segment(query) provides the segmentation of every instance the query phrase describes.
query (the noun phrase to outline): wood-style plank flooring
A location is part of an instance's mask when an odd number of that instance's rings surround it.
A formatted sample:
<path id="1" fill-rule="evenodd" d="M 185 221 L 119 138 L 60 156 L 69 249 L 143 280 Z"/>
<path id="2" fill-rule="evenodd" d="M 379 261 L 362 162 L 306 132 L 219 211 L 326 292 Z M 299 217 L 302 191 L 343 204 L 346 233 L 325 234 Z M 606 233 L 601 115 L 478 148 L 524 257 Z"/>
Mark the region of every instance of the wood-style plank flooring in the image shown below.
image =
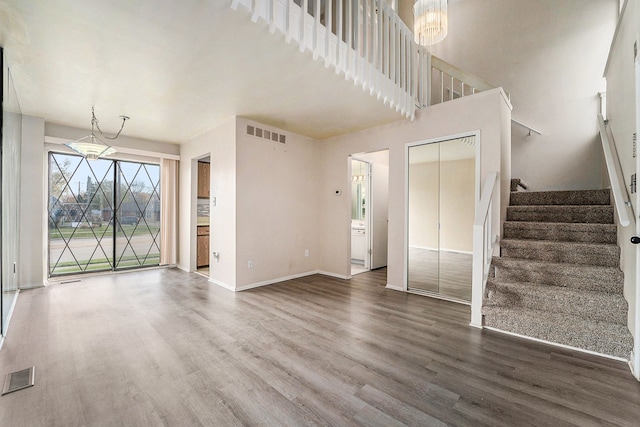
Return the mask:
<path id="1" fill-rule="evenodd" d="M 469 307 L 387 289 L 385 269 L 361 274 L 348 281 L 316 275 L 235 294 L 209 283 L 201 276 L 172 269 L 163 269 L 84 279 L 78 283 L 58 284 L 21 293 L 5 344 L 0 353 L 0 374 L 36 365 L 36 386 L 0 398 L 0 426 L 70 426 L 93 425 L 143 426 L 323 425 L 346 426 L 442 425 L 489 426 L 637 425 L 640 420 L 640 386 L 623 363 L 468 327 Z"/>

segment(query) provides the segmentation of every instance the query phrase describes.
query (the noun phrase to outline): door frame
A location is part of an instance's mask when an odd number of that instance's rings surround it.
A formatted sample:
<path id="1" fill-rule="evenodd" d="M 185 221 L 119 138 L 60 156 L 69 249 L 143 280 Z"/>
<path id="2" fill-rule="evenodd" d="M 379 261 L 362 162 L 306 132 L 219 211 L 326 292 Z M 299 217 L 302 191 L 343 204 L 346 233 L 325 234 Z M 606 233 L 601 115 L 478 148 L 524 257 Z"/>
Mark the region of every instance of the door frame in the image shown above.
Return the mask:
<path id="1" fill-rule="evenodd" d="M 366 227 L 368 234 L 367 242 L 368 248 L 370 253 L 366 253 L 369 260 L 369 266 L 368 270 L 371 271 L 371 267 L 373 259 L 373 209 L 372 209 L 374 201 L 372 179 L 373 168 L 374 162 L 362 158 L 378 153 L 385 152 L 390 156 L 390 150 L 388 147 L 371 151 L 354 153 L 347 155 L 347 173 L 349 180 L 349 191 L 348 195 L 350 201 L 352 196 L 352 183 L 351 179 L 352 173 L 352 161 L 355 160 L 368 164 L 368 182 L 367 187 L 369 203 L 366 210 L 371 213 L 367 217 L 367 223 Z M 346 278 L 352 278 L 351 271 L 351 249 L 352 245 L 351 214 L 351 208 L 349 211 L 348 232 L 347 259 L 348 274 Z M 388 229 L 387 232 L 387 260 L 389 251 L 388 242 Z M 390 172 L 387 181 L 388 186 L 390 179 Z M 388 205 L 387 207 L 387 217 L 388 215 Z M 389 169 L 392 167 L 388 164 Z"/>
<path id="2" fill-rule="evenodd" d="M 189 246 L 190 250 L 189 263 L 189 272 L 197 272 L 197 234 L 198 220 L 197 216 L 198 200 L 198 161 L 209 158 L 210 175 L 209 184 L 211 189 L 211 162 L 211 152 L 207 152 L 191 158 L 191 193 L 189 202 L 191 207 L 190 221 L 191 225 L 189 228 L 190 232 Z M 210 212 L 209 221 L 210 233 L 209 237 L 210 265 L 211 263 L 211 252 L 212 242 L 211 223 L 212 212 L 211 207 L 211 199 L 209 200 Z"/>
<path id="3" fill-rule="evenodd" d="M 632 360 L 629 361 L 633 373 L 636 379 L 640 380 L 640 245 L 635 245 L 635 264 L 636 268 L 635 277 L 635 319 L 633 319 L 634 325 L 634 341 Z M 637 49 L 640 49 L 640 35 L 638 35 L 635 42 L 635 56 L 634 60 L 635 82 L 635 123 L 636 141 L 640 131 L 640 54 Z M 640 156 L 636 156 L 635 163 L 636 173 L 640 172 Z M 640 235 L 640 222 L 637 217 L 635 220 L 636 227 L 635 231 L 636 235 Z M 636 192 L 635 207 L 640 206 L 640 192 Z"/>
<path id="4" fill-rule="evenodd" d="M 366 164 L 366 169 L 365 173 L 366 179 L 365 184 L 365 193 L 367 202 L 366 209 L 367 213 L 365 220 L 365 232 L 367 237 L 366 240 L 367 244 L 365 254 L 363 267 L 368 271 L 371 271 L 372 248 L 371 241 L 372 243 L 372 221 L 370 204 L 372 199 L 371 194 L 371 179 L 372 163 L 356 157 L 363 154 L 358 154 L 356 155 L 349 155 L 349 177 L 353 176 L 353 161 L 357 161 Z M 353 239 L 351 224 L 353 220 L 350 215 L 349 230 L 350 234 L 348 255 L 349 259 L 349 276 L 351 276 L 351 268 L 352 262 L 351 251 Z M 350 178 L 350 187 L 349 196 L 350 200 L 353 200 L 353 184 Z"/>
<path id="5" fill-rule="evenodd" d="M 403 291 L 410 292 L 408 285 L 408 251 L 409 219 L 409 148 L 423 145 L 439 143 L 467 137 L 475 137 L 476 144 L 475 163 L 475 210 L 478 206 L 480 197 L 481 163 L 481 134 L 480 130 L 466 132 L 427 139 L 405 144 L 405 153 L 404 166 L 405 170 L 404 177 L 404 186 L 405 190 L 404 199 L 404 250 L 403 281 Z M 452 301 L 460 303 L 462 301 L 435 294 L 429 294 L 428 296 L 434 298 Z M 420 295 L 426 295 L 421 292 Z"/>

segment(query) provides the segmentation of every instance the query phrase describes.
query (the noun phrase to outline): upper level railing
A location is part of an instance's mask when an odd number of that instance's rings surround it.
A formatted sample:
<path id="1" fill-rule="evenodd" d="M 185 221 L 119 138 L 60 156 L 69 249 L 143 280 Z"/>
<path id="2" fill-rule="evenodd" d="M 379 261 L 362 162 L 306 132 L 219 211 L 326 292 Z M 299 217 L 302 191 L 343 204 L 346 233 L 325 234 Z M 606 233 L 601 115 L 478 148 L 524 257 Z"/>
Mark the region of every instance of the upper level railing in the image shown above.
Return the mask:
<path id="1" fill-rule="evenodd" d="M 609 138 L 608 128 L 602 114 L 598 114 L 598 122 L 604 155 L 611 187 L 611 191 L 613 195 L 614 202 L 620 225 L 625 227 L 631 224 L 630 218 L 636 218 L 632 211 L 630 217 L 629 214 L 632 206 L 626 191 L 619 158 L 611 137 Z"/>
<path id="2" fill-rule="evenodd" d="M 430 86 L 427 92 L 422 99 L 430 102 L 422 106 L 432 105 L 467 96 L 480 92 L 495 89 L 495 86 L 482 80 L 478 77 L 463 70 L 433 55 L 428 55 L 429 65 L 430 70 L 428 82 Z M 429 92 L 432 95 L 428 96 Z"/>
<path id="3" fill-rule="evenodd" d="M 386 0 L 231 0 L 231 6 L 235 11 L 240 6 L 249 11 L 253 22 L 261 20 L 267 23 L 271 32 L 279 31 L 284 34 L 287 42 L 296 42 L 301 52 L 310 50 L 316 60 L 324 60 L 325 67 L 331 67 L 339 74 L 352 81 L 407 117 L 413 119 L 416 109 L 485 91 L 497 87 L 430 54 L 427 49 L 415 43 L 413 34 Z"/>
<path id="4" fill-rule="evenodd" d="M 283 33 L 287 42 L 296 41 L 301 51 L 312 51 L 314 59 L 323 58 L 326 67 L 332 66 L 335 71 L 376 96 L 408 118 L 414 118 L 418 87 L 418 47 L 415 43 L 413 34 L 385 0 L 232 0 L 231 7 L 235 10 L 241 5 L 250 12 L 252 21 L 264 20 L 268 25 L 271 32 L 279 31 Z"/>

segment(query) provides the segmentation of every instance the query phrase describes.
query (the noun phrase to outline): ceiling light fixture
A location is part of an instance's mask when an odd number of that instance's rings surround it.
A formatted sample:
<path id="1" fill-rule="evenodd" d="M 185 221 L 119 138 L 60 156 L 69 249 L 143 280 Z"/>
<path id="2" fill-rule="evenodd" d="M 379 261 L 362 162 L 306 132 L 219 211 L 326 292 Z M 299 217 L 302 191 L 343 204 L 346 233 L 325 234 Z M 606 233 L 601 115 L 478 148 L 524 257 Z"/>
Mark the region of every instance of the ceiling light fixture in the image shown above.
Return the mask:
<path id="1" fill-rule="evenodd" d="M 68 142 L 64 145 L 84 156 L 88 160 L 96 160 L 101 157 L 115 153 L 116 149 L 110 146 L 103 141 L 96 135 L 95 130 L 97 130 L 101 137 L 108 140 L 114 140 L 118 138 L 124 127 L 125 123 L 129 118 L 128 116 L 121 115 L 122 123 L 121 127 L 114 137 L 105 136 L 99 127 L 99 123 L 94 111 L 94 107 L 92 107 L 91 134 L 76 140 Z"/>
<path id="2" fill-rule="evenodd" d="M 427 46 L 435 44 L 443 40 L 446 36 L 448 32 L 447 0 L 417 0 L 413 6 L 414 18 L 414 32 L 415 42 L 423 46 Z"/>

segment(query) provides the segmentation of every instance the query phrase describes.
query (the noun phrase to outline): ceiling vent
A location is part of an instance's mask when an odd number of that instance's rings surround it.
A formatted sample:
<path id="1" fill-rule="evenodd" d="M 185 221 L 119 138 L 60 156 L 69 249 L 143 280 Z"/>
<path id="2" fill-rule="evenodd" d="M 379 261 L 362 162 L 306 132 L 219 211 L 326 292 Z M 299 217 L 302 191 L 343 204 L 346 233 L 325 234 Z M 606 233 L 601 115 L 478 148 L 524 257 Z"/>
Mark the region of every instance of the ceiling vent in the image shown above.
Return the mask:
<path id="1" fill-rule="evenodd" d="M 251 125 L 247 125 L 246 133 L 248 135 L 267 140 L 274 142 L 278 142 L 284 144 L 286 143 L 286 136 L 277 132 L 264 129 Z"/>

